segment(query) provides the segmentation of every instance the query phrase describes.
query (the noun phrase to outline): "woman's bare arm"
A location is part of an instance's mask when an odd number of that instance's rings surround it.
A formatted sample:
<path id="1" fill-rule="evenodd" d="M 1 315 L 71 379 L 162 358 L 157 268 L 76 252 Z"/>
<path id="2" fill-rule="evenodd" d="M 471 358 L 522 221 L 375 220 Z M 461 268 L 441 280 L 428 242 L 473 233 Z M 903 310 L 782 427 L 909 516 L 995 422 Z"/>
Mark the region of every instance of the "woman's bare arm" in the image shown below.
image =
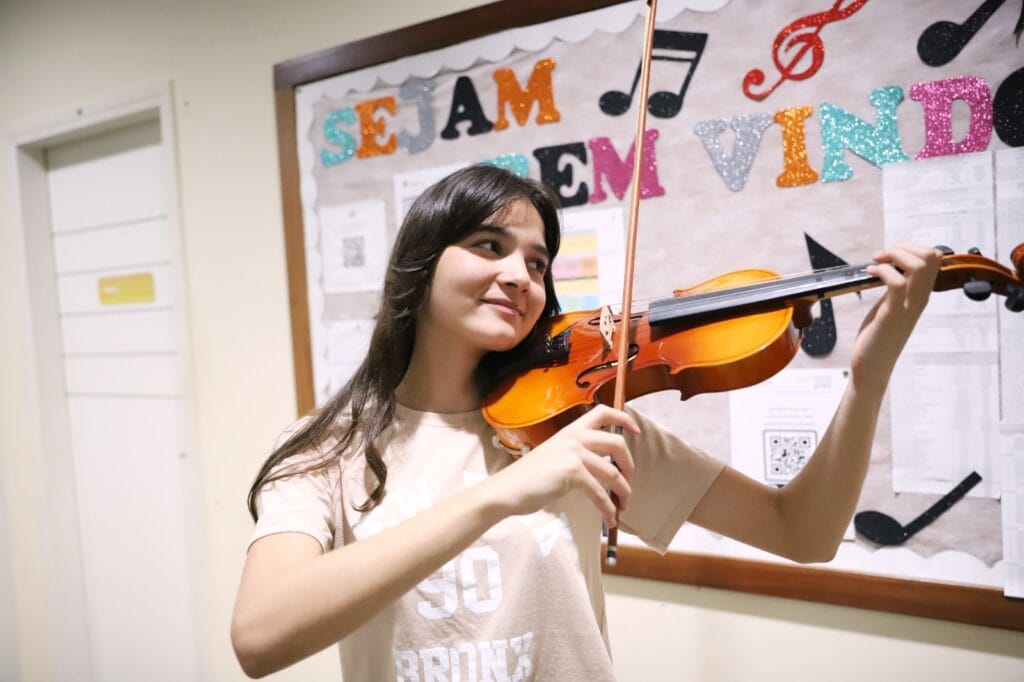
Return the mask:
<path id="1" fill-rule="evenodd" d="M 252 545 L 245 563 L 234 612 L 231 633 L 235 651 L 245 673 L 256 678 L 286 667 L 338 641 L 371 618 L 382 608 L 432 574 L 502 517 L 502 506 L 488 497 L 486 490 L 478 486 L 447 499 L 412 518 L 373 537 L 324 554 L 314 538 L 300 533 L 279 533 L 259 539 Z"/>
<path id="2" fill-rule="evenodd" d="M 855 341 L 851 361 L 851 380 L 830 425 L 818 448 L 800 474 L 782 489 L 763 485 L 728 467 L 718 477 L 690 516 L 690 520 L 711 530 L 803 563 L 831 560 L 852 517 L 866 475 L 880 407 L 894 365 L 928 299 L 941 258 L 935 250 L 911 244 L 901 244 L 875 255 L 879 264 L 868 270 L 880 277 L 887 288 L 867 316 Z"/>
<path id="3" fill-rule="evenodd" d="M 303 533 L 280 533 L 261 538 L 253 544 L 246 559 L 233 616 L 231 635 L 237 658 L 248 676 L 259 677 L 286 667 L 344 638 L 389 604 L 427 578 L 504 517 L 534 512 L 573 490 L 585 492 L 608 523 L 615 523 L 615 508 L 606 489 L 613 489 L 621 500 L 628 500 L 630 492 L 627 480 L 634 467 L 623 437 L 602 430 L 605 425 L 616 425 L 635 433 L 639 429 L 628 414 L 600 406 L 574 422 L 523 458 L 481 482 L 446 499 L 419 514 L 372 537 L 323 553 L 318 542 Z M 620 469 L 605 458 L 610 453 Z"/>

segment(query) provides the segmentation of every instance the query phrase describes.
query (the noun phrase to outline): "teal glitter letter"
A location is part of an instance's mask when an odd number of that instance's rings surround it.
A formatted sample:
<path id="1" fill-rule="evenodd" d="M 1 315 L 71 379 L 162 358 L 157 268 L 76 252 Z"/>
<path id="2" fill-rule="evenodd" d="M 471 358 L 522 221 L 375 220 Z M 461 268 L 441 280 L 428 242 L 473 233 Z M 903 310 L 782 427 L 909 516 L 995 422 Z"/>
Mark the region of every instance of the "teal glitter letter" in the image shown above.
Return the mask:
<path id="1" fill-rule="evenodd" d="M 340 164 L 348 160 L 355 154 L 356 146 L 355 138 L 337 127 L 338 121 L 353 126 L 356 122 L 355 111 L 350 107 L 332 111 L 326 118 L 323 125 L 323 131 L 327 140 L 337 146 L 342 148 L 342 152 L 334 152 L 327 149 L 321 149 L 321 163 L 326 167 Z"/>
<path id="2" fill-rule="evenodd" d="M 521 154 L 515 153 L 508 154 L 503 154 L 493 158 L 485 160 L 483 162 L 509 171 L 520 177 L 529 177 L 529 163 L 527 158 Z"/>
<path id="3" fill-rule="evenodd" d="M 903 98 L 903 90 L 897 86 L 879 87 L 872 92 L 869 101 L 877 110 L 876 124 L 873 126 L 841 108 L 825 101 L 819 108 L 824 155 L 821 176 L 823 182 L 833 182 L 846 180 L 853 176 L 853 171 L 844 160 L 844 150 L 848 149 L 877 166 L 889 163 L 907 161 L 908 157 L 902 149 L 896 122 L 896 108 Z"/>

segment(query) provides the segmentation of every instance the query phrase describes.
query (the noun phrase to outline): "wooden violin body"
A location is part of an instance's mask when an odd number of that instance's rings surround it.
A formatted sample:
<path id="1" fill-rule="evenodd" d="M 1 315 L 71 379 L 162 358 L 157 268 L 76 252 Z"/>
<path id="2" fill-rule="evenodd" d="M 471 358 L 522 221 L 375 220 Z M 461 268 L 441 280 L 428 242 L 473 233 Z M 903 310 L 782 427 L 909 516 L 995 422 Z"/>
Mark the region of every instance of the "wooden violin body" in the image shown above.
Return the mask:
<path id="1" fill-rule="evenodd" d="M 652 304 L 646 312 L 631 315 L 630 325 L 627 400 L 660 390 L 679 390 L 682 400 L 701 393 L 733 390 L 763 382 L 788 365 L 800 347 L 801 330 L 811 323 L 810 306 L 820 299 L 881 285 L 878 279 L 865 273 L 866 266 L 850 266 L 784 278 L 771 270 L 749 269 L 722 275 Z M 602 310 L 562 314 L 548 321 L 542 346 L 524 349 L 523 354 L 506 368 L 506 374 L 484 401 L 483 413 L 505 447 L 522 452 L 536 446 L 596 404 L 611 404 L 617 374 L 617 346 L 603 329 L 620 323 L 616 318 L 602 320 Z M 934 289 L 938 292 L 962 287 L 971 298 L 981 299 L 994 292 L 1005 296 L 1010 310 L 1024 310 L 1024 288 L 1021 273 L 1024 268 L 1024 244 L 1013 251 L 1016 273 L 975 253 L 945 256 Z"/>
<path id="2" fill-rule="evenodd" d="M 678 389 L 683 400 L 699 393 L 729 390 L 762 382 L 787 365 L 800 345 L 800 333 L 792 307 L 667 333 L 662 328 L 650 326 L 647 312 L 632 315 L 629 378 L 627 400 L 660 390 Z M 598 403 L 610 404 L 617 368 L 615 348 L 609 347 L 600 331 L 600 310 L 564 314 L 551 320 L 547 337 L 552 340 L 569 331 L 565 361 L 536 368 L 503 381 L 489 397 L 483 411 L 505 445 L 516 450 L 539 443 Z M 743 270 L 710 280 L 679 295 L 778 278 L 777 274 L 768 270 Z"/>

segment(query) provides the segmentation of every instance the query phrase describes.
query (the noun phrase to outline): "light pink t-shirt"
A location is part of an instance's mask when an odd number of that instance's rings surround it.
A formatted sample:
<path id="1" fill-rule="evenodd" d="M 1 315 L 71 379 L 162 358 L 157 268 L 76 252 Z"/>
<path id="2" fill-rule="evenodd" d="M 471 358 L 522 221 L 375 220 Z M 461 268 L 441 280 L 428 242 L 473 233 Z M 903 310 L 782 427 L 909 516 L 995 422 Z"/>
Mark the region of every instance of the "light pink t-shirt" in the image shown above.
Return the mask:
<path id="1" fill-rule="evenodd" d="M 451 561 L 339 643 L 344 680 L 450 681 L 463 680 L 612 680 L 600 570 L 601 518 L 583 493 L 573 492 L 544 510 L 502 520 Z M 260 517 L 251 541 L 277 532 L 301 532 L 316 538 L 325 552 L 371 536 L 399 523 L 512 463 L 511 456 L 491 443 L 493 432 L 478 411 L 456 414 L 421 413 L 398 406 L 396 423 L 389 431 L 383 451 L 388 467 L 387 492 L 382 503 L 366 514 L 353 509 L 366 500 L 366 469 L 361 456 L 319 473 L 296 476 L 267 484 L 259 496 Z M 630 506 L 620 517 L 621 526 L 662 552 L 722 468 L 722 463 L 683 443 L 633 411 L 643 432 L 629 443 L 637 466 Z"/>

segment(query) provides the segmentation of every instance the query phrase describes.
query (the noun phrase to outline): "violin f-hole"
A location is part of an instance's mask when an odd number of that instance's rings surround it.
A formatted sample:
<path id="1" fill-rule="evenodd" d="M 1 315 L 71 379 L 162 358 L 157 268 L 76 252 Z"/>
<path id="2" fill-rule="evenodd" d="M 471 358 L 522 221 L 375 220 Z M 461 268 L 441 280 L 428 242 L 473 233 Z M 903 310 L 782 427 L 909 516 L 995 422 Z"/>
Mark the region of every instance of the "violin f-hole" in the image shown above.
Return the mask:
<path id="1" fill-rule="evenodd" d="M 618 367 L 618 360 L 614 360 L 589 367 L 577 375 L 575 383 L 580 389 L 586 389 L 591 386 L 591 382 L 584 378 L 593 374 L 602 372 Z M 627 366 L 639 353 L 639 347 L 636 343 L 631 343 L 628 350 L 629 356 Z"/>

